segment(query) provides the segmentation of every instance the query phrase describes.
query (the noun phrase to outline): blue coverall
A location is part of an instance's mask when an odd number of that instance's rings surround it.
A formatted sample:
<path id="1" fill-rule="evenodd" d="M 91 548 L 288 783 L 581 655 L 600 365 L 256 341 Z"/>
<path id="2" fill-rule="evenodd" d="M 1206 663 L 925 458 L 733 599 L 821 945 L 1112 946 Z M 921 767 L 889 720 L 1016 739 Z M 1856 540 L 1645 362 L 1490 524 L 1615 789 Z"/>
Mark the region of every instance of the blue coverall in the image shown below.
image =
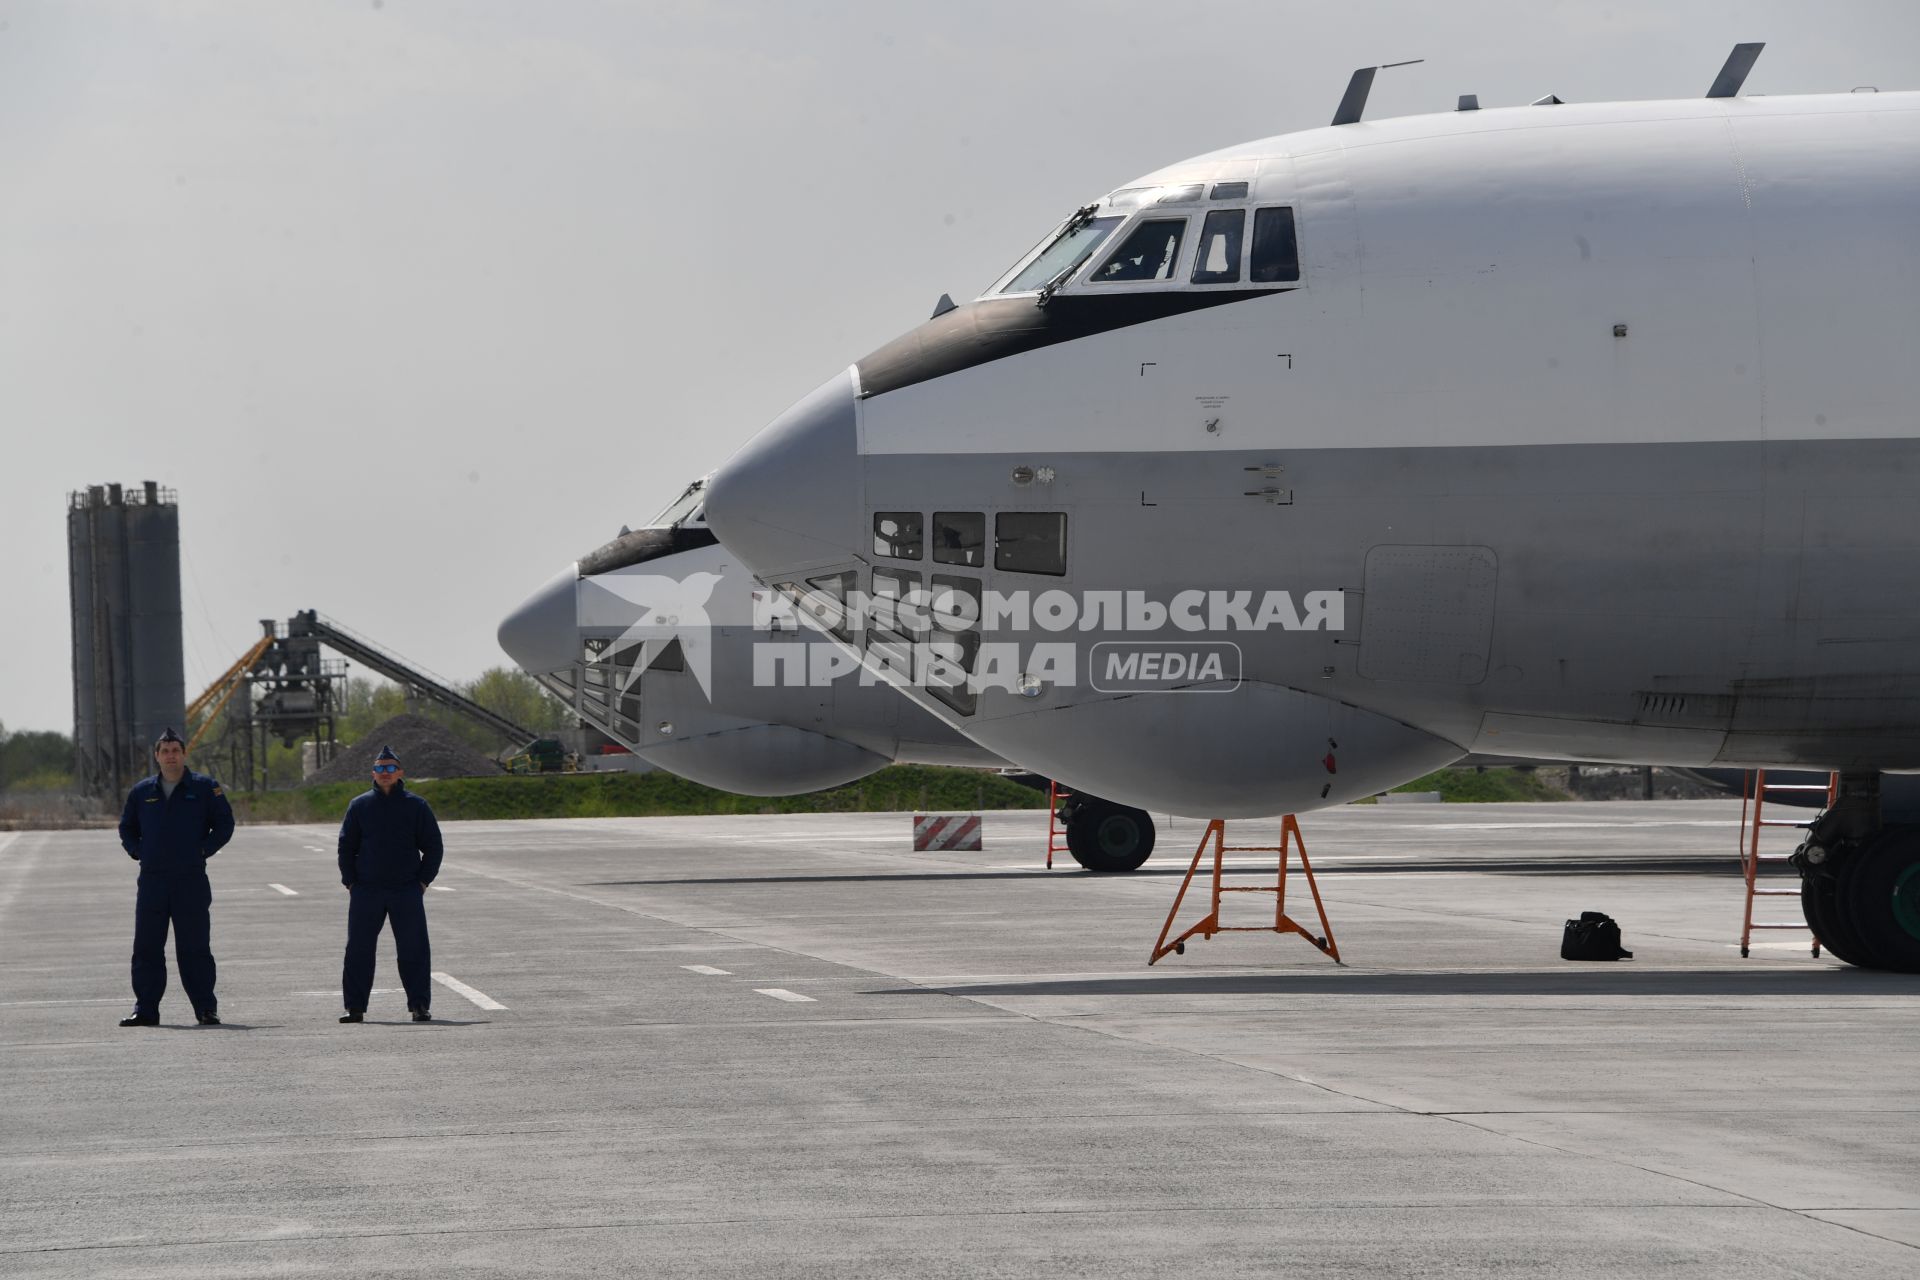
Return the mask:
<path id="1" fill-rule="evenodd" d="M 377 940 L 384 923 L 391 920 L 400 974 L 410 1009 L 429 1010 L 431 994 L 430 947 L 424 903 L 424 889 L 437 876 L 443 857 L 443 841 L 430 804 L 406 789 L 403 781 L 384 794 L 376 787 L 350 801 L 338 838 L 338 863 L 342 881 L 351 891 L 343 975 L 344 1007 L 350 1012 L 365 1012 L 373 984 Z"/>
<path id="2" fill-rule="evenodd" d="M 216 1014 L 215 963 L 210 947 L 211 888 L 205 862 L 229 842 L 235 827 L 233 812 L 217 781 L 188 769 L 168 798 L 157 774 L 136 783 L 129 792 L 118 829 L 123 849 L 140 864 L 131 972 L 136 1014 L 157 1016 L 168 978 L 164 948 L 171 924 L 180 979 L 197 1014 Z"/>

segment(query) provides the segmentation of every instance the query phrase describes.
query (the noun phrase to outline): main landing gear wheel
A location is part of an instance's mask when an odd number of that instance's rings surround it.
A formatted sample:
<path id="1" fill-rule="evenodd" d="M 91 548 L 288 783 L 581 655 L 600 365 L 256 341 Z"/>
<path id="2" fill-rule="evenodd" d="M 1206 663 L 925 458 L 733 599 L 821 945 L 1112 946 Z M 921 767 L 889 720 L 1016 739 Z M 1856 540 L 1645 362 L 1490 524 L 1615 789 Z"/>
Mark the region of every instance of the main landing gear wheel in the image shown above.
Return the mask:
<path id="1" fill-rule="evenodd" d="M 1805 919 L 1824 950 L 1845 963 L 1864 968 L 1876 967 L 1862 940 L 1843 922 L 1838 902 L 1837 881 L 1831 876 L 1802 873 L 1801 902 Z"/>
<path id="2" fill-rule="evenodd" d="M 1073 858 L 1086 870 L 1098 873 L 1122 873 L 1136 870 L 1148 860 L 1155 843 L 1155 827 L 1149 814 L 1142 810 L 1094 798 L 1088 798 L 1074 805 L 1065 817 L 1068 848 Z"/>
<path id="3" fill-rule="evenodd" d="M 1920 973 L 1920 827 L 1887 827 L 1842 869 L 1839 881 L 1838 903 L 1843 924 L 1860 939 L 1873 967 L 1908 973 Z"/>

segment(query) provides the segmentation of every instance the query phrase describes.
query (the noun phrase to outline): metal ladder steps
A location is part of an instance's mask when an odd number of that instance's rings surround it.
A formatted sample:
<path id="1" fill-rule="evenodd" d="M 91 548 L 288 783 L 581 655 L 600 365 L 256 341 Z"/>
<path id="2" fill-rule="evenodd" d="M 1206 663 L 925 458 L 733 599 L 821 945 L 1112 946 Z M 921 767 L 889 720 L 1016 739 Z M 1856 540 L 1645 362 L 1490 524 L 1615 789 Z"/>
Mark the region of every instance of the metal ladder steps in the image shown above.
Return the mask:
<path id="1" fill-rule="evenodd" d="M 1750 941 L 1753 931 L 1796 931 L 1813 933 L 1811 952 L 1816 959 L 1822 951 L 1820 939 L 1805 920 L 1754 921 L 1755 899 L 1765 897 L 1804 899 L 1802 887 L 1761 887 L 1761 864 L 1791 862 L 1792 855 L 1775 852 L 1763 853 L 1760 849 L 1762 828 L 1783 828 L 1803 832 L 1810 831 L 1818 817 L 1803 819 L 1766 818 L 1763 812 L 1770 798 L 1781 804 L 1790 795 L 1811 796 L 1818 792 L 1830 807 L 1837 792 L 1838 774 L 1830 774 L 1826 784 L 1769 782 L 1765 769 L 1752 773 L 1743 789 L 1740 834 L 1740 862 L 1745 888 L 1745 907 L 1739 954 L 1744 958 L 1750 956 Z"/>

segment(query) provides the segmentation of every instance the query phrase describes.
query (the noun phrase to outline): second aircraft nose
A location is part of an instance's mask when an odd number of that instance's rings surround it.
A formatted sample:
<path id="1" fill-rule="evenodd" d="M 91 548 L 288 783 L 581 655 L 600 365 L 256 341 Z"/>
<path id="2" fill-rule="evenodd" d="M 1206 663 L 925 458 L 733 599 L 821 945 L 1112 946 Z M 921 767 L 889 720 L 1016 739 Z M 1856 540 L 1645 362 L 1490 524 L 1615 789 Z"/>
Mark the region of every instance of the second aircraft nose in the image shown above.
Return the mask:
<path id="1" fill-rule="evenodd" d="M 567 668 L 581 660 L 582 649 L 577 614 L 577 564 L 569 564 L 505 618 L 498 628 L 497 639 L 502 649 L 528 674 L 540 675 Z"/>
<path id="2" fill-rule="evenodd" d="M 773 421 L 728 461 L 710 480 L 706 501 L 707 522 L 725 546 L 762 580 L 793 580 L 815 569 L 846 564 L 857 546 L 861 512 L 861 480 L 855 418 L 857 400 L 851 368 L 822 385 Z"/>

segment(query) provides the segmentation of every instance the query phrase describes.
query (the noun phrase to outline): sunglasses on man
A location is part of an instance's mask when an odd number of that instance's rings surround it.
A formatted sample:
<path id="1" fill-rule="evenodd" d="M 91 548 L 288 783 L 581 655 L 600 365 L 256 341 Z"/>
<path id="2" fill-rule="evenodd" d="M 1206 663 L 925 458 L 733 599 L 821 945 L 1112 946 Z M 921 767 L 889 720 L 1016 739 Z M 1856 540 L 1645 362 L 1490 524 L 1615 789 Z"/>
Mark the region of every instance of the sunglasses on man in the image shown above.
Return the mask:
<path id="1" fill-rule="evenodd" d="M 399 771 L 399 766 L 395 764 L 377 764 L 372 767 L 372 771 L 376 774 L 391 774 Z"/>

